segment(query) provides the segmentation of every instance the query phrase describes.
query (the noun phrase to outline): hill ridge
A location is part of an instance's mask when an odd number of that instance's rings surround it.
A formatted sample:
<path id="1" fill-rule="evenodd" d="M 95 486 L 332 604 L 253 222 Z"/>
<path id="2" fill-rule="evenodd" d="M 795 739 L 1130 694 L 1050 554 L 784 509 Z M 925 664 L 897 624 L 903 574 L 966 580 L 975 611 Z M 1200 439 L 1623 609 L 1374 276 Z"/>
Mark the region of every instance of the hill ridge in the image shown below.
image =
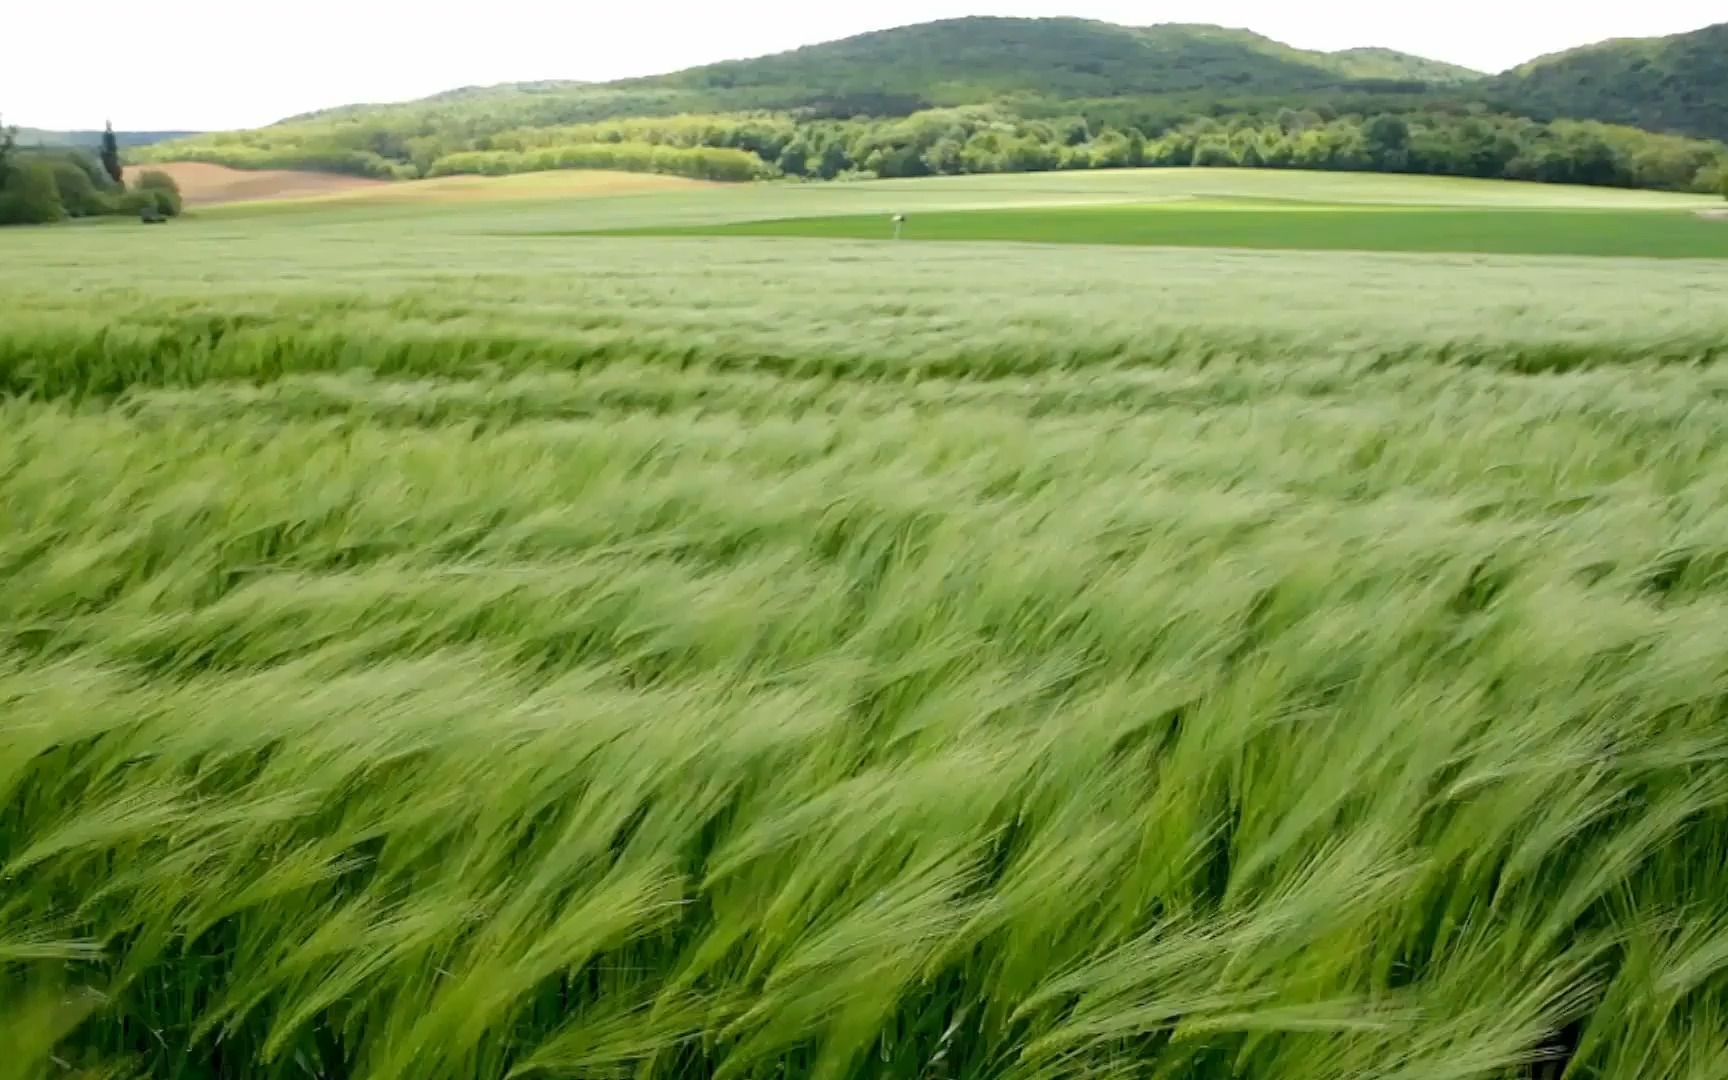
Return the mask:
<path id="1" fill-rule="evenodd" d="M 1728 140 L 1728 21 L 1677 35 L 1611 39 L 1539 57 L 1490 79 L 1483 87 L 1494 100 L 1509 103 L 1537 118 L 1566 117 L 1625 124 L 1655 131 Z"/>
<path id="2" fill-rule="evenodd" d="M 455 90 L 399 105 L 343 107 L 258 129 L 142 150 L 139 159 L 201 161 L 243 168 L 326 170 L 389 179 L 468 173 L 489 175 L 573 168 L 665 173 L 718 182 L 787 176 L 817 179 L 1192 165 L 1412 172 L 1694 191 L 1716 190 L 1728 169 L 1723 146 L 1571 123 L 1571 119 L 1612 121 L 1681 134 L 1718 131 L 1728 115 L 1697 110 L 1689 84 L 1724 62 L 1684 40 L 1605 50 L 1591 65 L 1628 73 L 1603 90 L 1586 71 L 1585 85 L 1605 101 L 1569 89 L 1568 60 L 1539 67 L 1526 77 L 1491 77 L 1377 46 L 1322 52 L 1299 49 L 1253 31 L 1195 22 L 1129 27 L 1088 19 L 975 16 L 880 30 L 745 60 L 728 60 L 665 74 L 597 84 L 548 80 Z M 1651 81 L 1649 55 L 1665 81 L 1627 95 L 1617 88 Z"/>
<path id="3" fill-rule="evenodd" d="M 798 84 L 774 86 L 769 100 L 735 103 L 745 107 L 783 108 L 790 101 L 820 93 L 825 67 L 858 51 L 917 46 L 917 37 L 967 35 L 986 30 L 1044 34 L 1079 31 L 1087 34 L 1086 44 L 1137 52 L 1141 60 L 1157 59 L 1156 49 L 1198 43 L 1242 49 L 1236 60 L 1261 62 L 1264 72 L 1232 71 L 1233 88 L 1275 91 L 1324 88 L 1369 78 L 1454 83 L 1486 78 L 1485 73 L 1388 48 L 1364 47 L 1333 51 L 1300 49 L 1253 30 L 1206 23 L 1162 23 L 1132 26 L 1070 16 L 1021 17 L 977 15 L 942 19 L 877 30 L 748 57 L 721 60 L 669 72 L 598 82 L 575 79 L 540 79 L 455 88 L 422 98 L 391 104 L 351 104 L 295 115 L 276 122 L 282 124 L 353 115 L 362 110 L 402 109 L 473 97 L 595 92 L 722 90 L 742 96 L 737 74 L 781 70 L 805 60 L 820 60 L 822 65 L 781 76 Z M 1210 88 L 1197 79 L 1174 86 L 1170 75 L 1150 72 L 1126 79 L 1109 62 L 1133 59 L 1123 51 L 1101 57 L 1076 52 L 1069 67 L 1084 86 L 1072 87 L 1100 97 L 1137 93 L 1191 92 Z M 1005 92 L 1046 92 L 1052 88 L 1043 79 L 1062 68 L 1051 64 L 1047 52 L 1024 57 L 1005 50 L 989 58 L 994 90 Z M 925 105 L 975 104 L 963 93 L 920 94 Z M 873 55 L 864 58 L 879 72 L 894 70 L 894 59 Z M 871 94 L 891 93 L 890 77 L 876 73 Z M 745 83 L 748 88 L 765 89 L 759 73 Z M 1005 44 L 1023 47 L 1040 45 L 1022 38 Z M 968 58 L 949 56 L 957 68 Z"/>

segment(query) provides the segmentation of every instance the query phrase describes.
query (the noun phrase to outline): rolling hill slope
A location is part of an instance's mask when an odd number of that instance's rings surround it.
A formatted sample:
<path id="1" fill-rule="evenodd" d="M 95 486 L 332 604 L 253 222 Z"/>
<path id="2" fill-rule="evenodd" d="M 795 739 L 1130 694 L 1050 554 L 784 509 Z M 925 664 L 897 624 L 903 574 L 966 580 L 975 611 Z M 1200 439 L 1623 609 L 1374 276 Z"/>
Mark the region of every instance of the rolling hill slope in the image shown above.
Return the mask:
<path id="1" fill-rule="evenodd" d="M 970 104 L 1007 94 L 1030 93 L 1062 98 L 1207 92 L 1272 93 L 1317 89 L 1364 78 L 1420 80 L 1441 76 L 1452 82 L 1476 73 L 1387 50 L 1360 50 L 1339 54 L 1302 51 L 1248 31 L 1198 25 L 1168 25 L 1138 28 L 1071 18 L 1034 19 L 975 17 L 897 28 L 755 59 L 720 63 L 624 85 L 701 91 L 743 106 L 789 108 L 847 96 L 898 95 L 937 105 Z"/>
<path id="2" fill-rule="evenodd" d="M 1477 82 L 1485 77 L 1484 73 L 1465 67 L 1385 48 L 1366 47 L 1321 54 L 1329 65 L 1353 79 L 1403 81 L 1419 81 L 1435 85 L 1447 85 Z"/>
<path id="3" fill-rule="evenodd" d="M 1728 140 L 1728 22 L 1691 33 L 1662 38 L 1617 40 L 1538 59 L 1483 84 L 1490 97 L 1533 116 L 1591 119 L 1665 132 Z"/>
<path id="4" fill-rule="evenodd" d="M 103 132 L 99 130 L 59 131 L 33 128 L 18 128 L 17 137 L 20 146 L 78 147 L 99 148 Z M 198 133 L 185 131 L 166 131 L 144 132 L 121 131 L 115 133 L 118 144 L 122 149 L 143 147 L 166 141 L 195 137 Z"/>
<path id="5" fill-rule="evenodd" d="M 901 27 L 761 57 L 712 64 L 663 75 L 604 83 L 542 81 L 462 88 L 401 105 L 344 107 L 295 117 L 283 123 L 338 119 L 435 118 L 461 110 L 522 117 L 525 125 L 590 122 L 610 118 L 759 109 L 812 109 L 840 114 L 899 115 L 927 107 L 977 104 L 1008 95 L 1035 95 L 1058 100 L 1172 94 L 1265 95 L 1337 88 L 1362 80 L 1459 84 L 1484 77 L 1479 72 L 1386 49 L 1360 49 L 1329 53 L 1300 50 L 1248 31 L 1201 25 L 1122 26 L 1083 19 L 970 17 Z"/>
<path id="6" fill-rule="evenodd" d="M 194 161 L 239 168 L 340 172 L 384 180 L 460 174 L 497 175 L 571 168 L 663 173 L 718 182 L 791 176 L 824 179 L 1193 165 L 1431 174 L 1690 191 L 1716 191 L 1728 176 L 1728 147 L 1622 128 L 1541 122 L 1551 118 L 1621 119 L 1575 93 L 1560 107 L 1542 103 L 1546 65 L 1494 80 L 1465 69 L 1385 49 L 1307 52 L 1248 31 L 1201 25 L 1128 27 L 1087 20 L 974 17 L 901 27 L 768 56 L 606 84 L 547 81 L 462 88 L 398 106 L 351 106 L 306 115 L 253 131 L 226 133 L 143 149 L 135 161 Z M 1676 83 L 1659 89 L 1694 109 L 1661 126 L 1681 130 L 1700 123 L 1716 90 L 1696 90 L 1687 80 L 1709 74 L 1710 59 L 1676 47 Z"/>

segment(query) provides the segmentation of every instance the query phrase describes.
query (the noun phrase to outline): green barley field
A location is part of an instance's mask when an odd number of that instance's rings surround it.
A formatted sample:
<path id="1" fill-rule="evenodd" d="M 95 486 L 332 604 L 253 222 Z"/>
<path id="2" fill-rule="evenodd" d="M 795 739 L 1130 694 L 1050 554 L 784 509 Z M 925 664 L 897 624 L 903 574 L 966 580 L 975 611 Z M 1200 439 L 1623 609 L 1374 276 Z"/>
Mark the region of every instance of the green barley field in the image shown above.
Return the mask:
<path id="1" fill-rule="evenodd" d="M 1728 260 L 1728 227 L 1701 227 L 1696 214 L 1637 211 L 1539 211 L 1388 207 L 1320 207 L 1155 204 L 1151 206 L 1058 207 L 960 211 L 901 217 L 900 223 L 879 214 L 761 220 L 714 225 L 635 230 L 634 235 L 792 236 L 859 239 L 894 239 L 897 223 L 901 240 L 1002 241 L 1219 248 L 1476 253 L 1522 255 L 1581 255 Z"/>
<path id="2" fill-rule="evenodd" d="M 1186 171 L 536 196 L 528 177 L 446 198 L 361 198 L 212 209 L 162 228 L 111 224 L 0 232 L 0 1080 L 803 1078 L 925 1080 L 1719 1080 L 1728 1070 L 1728 230 L 1683 197 L 1412 179 Z M 1435 250 L 1330 250 L 1347 215 L 1401 222 L 1500 215 L 1512 234 L 1556 238 L 1555 221 L 1609 221 L 1628 247 Z M 953 231 L 892 242 L 847 225 L 897 213 Z M 1143 247 L 1062 223 L 1138 221 Z M 1216 225 L 1177 247 L 1153 213 Z"/>

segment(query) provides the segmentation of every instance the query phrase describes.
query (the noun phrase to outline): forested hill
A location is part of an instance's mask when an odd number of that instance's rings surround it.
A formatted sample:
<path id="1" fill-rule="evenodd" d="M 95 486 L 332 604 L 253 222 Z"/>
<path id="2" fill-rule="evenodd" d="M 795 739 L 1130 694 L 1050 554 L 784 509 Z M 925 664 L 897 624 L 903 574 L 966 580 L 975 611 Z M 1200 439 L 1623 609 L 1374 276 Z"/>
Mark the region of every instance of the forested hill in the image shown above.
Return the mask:
<path id="1" fill-rule="evenodd" d="M 1492 98 L 1534 116 L 1588 118 L 1659 131 L 1728 140 L 1728 22 L 1691 33 L 1662 38 L 1612 41 L 1539 59 L 1492 80 L 1484 87 Z"/>
<path id="2" fill-rule="evenodd" d="M 1367 47 L 1322 54 L 1330 64 L 1358 80 L 1419 81 L 1438 86 L 1476 82 L 1484 77 L 1482 73 L 1460 66 L 1384 48 Z"/>
<path id="3" fill-rule="evenodd" d="M 100 145 L 103 132 L 99 130 L 55 131 L 32 128 L 19 128 L 15 134 L 19 146 L 70 147 L 93 149 Z M 123 149 L 148 146 L 164 141 L 194 137 L 199 133 L 182 131 L 142 132 L 121 131 L 115 133 L 118 145 Z"/>
<path id="4" fill-rule="evenodd" d="M 1535 118 L 1517 103 L 1519 84 L 1385 49 L 1306 52 L 1249 32 L 1193 24 L 1132 28 L 1076 19 L 967 18 L 888 30 L 769 56 L 613 83 L 537 82 L 458 90 L 401 105 L 345 107 L 246 132 L 223 133 L 134 151 L 135 160 L 200 160 L 244 168 L 310 168 L 388 178 L 586 168 L 663 172 L 708 179 L 906 177 L 934 174 L 1190 165 L 1406 172 L 1697 191 L 1718 190 L 1728 172 L 1728 149 L 1720 144 L 1592 123 L 1587 108 L 1546 108 Z"/>
<path id="5" fill-rule="evenodd" d="M 1266 95 L 1339 88 L 1360 81 L 1451 84 L 1481 79 L 1481 72 L 1380 48 L 1328 53 L 1299 50 L 1249 31 L 1199 25 L 1170 25 L 1136 28 L 1083 19 L 971 17 L 900 27 L 757 58 L 711 64 L 669 74 L 603 84 L 548 81 L 462 88 L 402 106 L 352 106 L 296 117 L 289 121 L 463 112 L 524 113 L 534 123 L 579 122 L 675 113 L 805 109 L 836 115 L 904 115 L 923 108 L 982 104 L 1007 96 L 1062 100 L 1154 95 Z"/>
<path id="6" fill-rule="evenodd" d="M 1363 79 L 1459 81 L 1479 77 L 1477 73 L 1384 49 L 1331 54 L 1299 50 L 1247 31 L 1193 24 L 1134 28 L 1072 18 L 1028 19 L 979 17 L 942 21 L 878 32 L 761 58 L 715 64 L 622 85 L 701 91 L 736 107 L 791 108 L 880 95 L 904 96 L 926 106 L 975 104 L 1007 95 L 1028 94 L 1064 99 L 1157 94 L 1228 93 L 1277 93 L 1313 90 Z"/>

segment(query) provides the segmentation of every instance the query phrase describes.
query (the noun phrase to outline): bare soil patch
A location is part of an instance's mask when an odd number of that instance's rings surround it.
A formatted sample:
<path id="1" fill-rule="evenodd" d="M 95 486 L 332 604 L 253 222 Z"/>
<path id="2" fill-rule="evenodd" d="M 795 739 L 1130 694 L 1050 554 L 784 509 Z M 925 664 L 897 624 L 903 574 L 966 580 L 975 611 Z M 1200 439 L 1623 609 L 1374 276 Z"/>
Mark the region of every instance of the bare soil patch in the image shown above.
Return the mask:
<path id="1" fill-rule="evenodd" d="M 140 171 L 161 171 L 173 177 L 180 188 L 186 204 L 190 206 L 205 206 L 236 202 L 281 199 L 329 195 L 387 186 L 386 181 L 307 171 L 281 170 L 248 171 L 199 162 L 180 162 L 129 167 L 127 171 L 129 181 Z"/>

